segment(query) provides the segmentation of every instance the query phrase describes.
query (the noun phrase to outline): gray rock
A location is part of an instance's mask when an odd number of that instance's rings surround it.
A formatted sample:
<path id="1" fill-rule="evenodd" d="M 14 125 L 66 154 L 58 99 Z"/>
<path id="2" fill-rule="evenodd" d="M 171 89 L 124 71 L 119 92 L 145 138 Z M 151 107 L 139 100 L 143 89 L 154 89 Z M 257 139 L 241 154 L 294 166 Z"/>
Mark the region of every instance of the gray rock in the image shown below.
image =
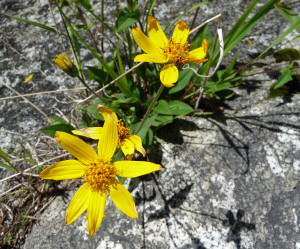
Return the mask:
<path id="1" fill-rule="evenodd" d="M 186 249 L 191 248 L 209 249 L 214 248 L 230 249 L 239 248 L 271 249 L 300 248 L 299 215 L 300 206 L 299 193 L 300 150 L 299 135 L 299 109 L 300 95 L 294 95 L 289 100 L 280 98 L 264 101 L 270 86 L 276 80 L 267 75 L 260 75 L 251 78 L 236 90 L 237 98 L 228 102 L 225 112 L 208 118 L 182 118 L 157 133 L 164 143 L 153 145 L 149 160 L 160 164 L 164 167 L 159 173 L 127 181 L 127 185 L 135 200 L 140 218 L 134 221 L 120 212 L 109 199 L 107 203 L 105 214 L 107 215 L 93 239 L 89 239 L 88 234 L 85 230 L 86 224 L 85 215 L 80 216 L 74 223 L 68 226 L 64 224 L 65 211 L 74 192 L 67 193 L 66 197 L 57 197 L 45 211 L 28 236 L 24 248 L 178 248 Z M 64 50 L 57 37 L 37 28 L 0 16 L 1 25 L 4 34 L 2 38 L 28 59 L 30 63 L 12 50 L 6 43 L 0 42 L 0 66 L 3 72 L 0 76 L 0 80 L 22 93 L 26 93 L 75 87 L 80 85 L 51 66 L 48 60 Z M 1 147 L 10 148 L 17 148 L 15 139 L 21 137 L 12 133 L 26 134 L 34 132 L 47 125 L 46 119 L 23 100 L 19 99 L 0 102 L 0 135 Z M 239 51 L 238 63 L 244 64 L 261 52 L 281 33 L 289 26 L 273 9 L 225 59 L 225 64 L 232 60 L 235 53 Z M 252 1 L 223 1 L 214 1 L 202 8 L 194 26 L 222 12 L 223 27 L 225 35 Z M 1 1 L 0 7 L 5 12 L 53 26 L 47 2 Z M 55 95 L 59 102 L 51 95 L 27 97 L 49 116 L 65 114 L 69 118 L 72 107 L 66 94 Z M 165 0 L 157 3 L 154 12 L 162 27 L 166 27 L 173 18 L 198 1 L 173 1 Z M 97 64 L 83 48 L 82 53 L 86 65 Z M 0 88 L 0 96 L 15 95 L 3 85 Z M 22 82 L 32 72 L 36 73 L 32 83 L 26 85 Z M 193 16 L 189 15 L 181 19 L 191 24 Z M 268 63 L 273 61 L 272 57 L 268 57 L 261 62 Z M 251 39 L 254 45 L 250 48 L 246 39 Z M 8 171 L 0 170 L 1 178 Z M 292 33 L 288 40 L 298 34 Z M 295 47 L 299 49 L 299 43 L 294 43 Z M 259 3 L 256 10 L 263 5 Z"/>
<path id="2" fill-rule="evenodd" d="M 300 95 L 294 95 L 291 104 L 284 103 L 279 99 L 269 100 L 241 110 L 226 111 L 223 117 L 195 118 L 187 117 L 181 119 L 161 130 L 158 135 L 164 140 L 163 145 L 154 144 L 150 160 L 161 164 L 164 168 L 158 173 L 131 180 L 128 187 L 134 197 L 140 217 L 136 220 L 129 219 L 117 209 L 110 200 L 107 205 L 103 222 L 93 239 L 89 239 L 85 230 L 86 224 L 85 215 L 80 216 L 70 227 L 64 224 L 65 211 L 70 199 L 64 201 L 59 197 L 50 206 L 41 217 L 42 221 L 38 223 L 32 233 L 28 235 L 24 248 L 186 248 L 253 248 L 257 249 L 270 248 L 298 248 L 300 243 L 299 223 L 300 197 L 299 199 L 300 176 L 299 109 L 296 103 L 300 102 Z"/>

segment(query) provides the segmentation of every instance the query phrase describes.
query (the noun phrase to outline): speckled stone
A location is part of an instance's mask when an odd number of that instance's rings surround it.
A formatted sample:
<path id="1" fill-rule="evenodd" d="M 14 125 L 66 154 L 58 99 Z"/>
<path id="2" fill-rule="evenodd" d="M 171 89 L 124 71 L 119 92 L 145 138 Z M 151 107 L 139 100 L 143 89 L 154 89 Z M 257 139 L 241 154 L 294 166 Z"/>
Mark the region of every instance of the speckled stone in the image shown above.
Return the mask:
<path id="1" fill-rule="evenodd" d="M 132 180 L 127 180 L 126 185 L 134 197 L 139 214 L 139 219 L 135 220 L 128 218 L 117 209 L 109 198 L 105 213 L 107 215 L 93 239 L 89 239 L 88 234 L 85 230 L 86 224 L 85 215 L 80 216 L 74 223 L 68 226 L 64 224 L 65 211 L 74 192 L 69 192 L 65 198 L 57 197 L 40 217 L 41 221 L 36 223 L 23 248 L 29 249 L 40 248 L 118 248 L 176 248 L 187 249 L 191 248 L 208 249 L 300 249 L 300 227 L 299 222 L 300 198 L 299 194 L 300 170 L 299 113 L 300 95 L 294 95 L 289 98 L 278 98 L 266 101 L 269 87 L 277 79 L 265 74 L 250 78 L 238 88 L 234 89 L 237 94 L 236 98 L 227 102 L 225 112 L 215 116 L 195 118 L 188 117 L 180 119 L 161 130 L 157 134 L 162 140 L 162 144 L 154 144 L 149 155 L 149 160 L 161 164 L 164 168 L 158 173 Z M 31 62 L 23 59 L 0 40 L 0 96 L 9 96 L 14 94 L 2 85 L 1 80 L 21 93 L 26 93 L 75 87 L 80 85 L 56 70 L 48 61 L 63 49 L 55 35 L 10 19 L 0 16 L 4 39 Z M 22 99 L 0 102 L 0 141 L 5 148 L 15 148 L 17 136 L 5 131 L 27 134 L 47 125 L 47 121 L 35 110 Z M 225 59 L 225 64 L 231 61 L 236 52 L 239 51 L 238 63 L 243 64 L 265 49 L 288 25 L 273 9 Z M 230 2 L 222 0 L 212 2 L 202 8 L 196 21 L 195 26 L 220 13 L 222 14 L 224 34 L 226 35 L 235 22 L 252 2 L 236 0 Z M 5 12 L 53 26 L 51 15 L 48 10 L 48 1 L 27 2 L 17 1 L 0 1 L 0 8 Z M 159 0 L 154 8 L 155 16 L 165 28 L 173 18 L 199 1 L 187 0 L 183 1 Z M 68 117 L 72 108 L 66 95 L 43 95 L 28 98 L 50 116 L 57 115 L 59 110 Z M 81 53 L 87 66 L 97 64 L 84 48 Z M 26 85 L 22 82 L 32 72 L 36 73 L 31 83 Z M 262 61 L 262 66 L 273 61 L 272 57 L 267 57 Z M 192 22 L 192 15 L 181 18 L 189 24 Z M 251 39 L 254 46 L 249 46 L 246 39 Z M 265 1 L 261 1 L 256 9 L 260 8 Z M 0 169 L 1 176 L 7 172 Z M 293 32 L 289 39 L 298 34 Z M 62 101 L 58 103 L 55 97 Z"/>

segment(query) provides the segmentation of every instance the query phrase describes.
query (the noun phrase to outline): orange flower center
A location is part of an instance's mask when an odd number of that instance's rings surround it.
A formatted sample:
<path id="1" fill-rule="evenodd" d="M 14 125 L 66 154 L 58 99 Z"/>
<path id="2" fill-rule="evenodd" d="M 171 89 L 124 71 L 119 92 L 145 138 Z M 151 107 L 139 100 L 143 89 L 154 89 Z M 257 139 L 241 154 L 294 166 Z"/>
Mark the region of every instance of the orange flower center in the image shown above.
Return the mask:
<path id="1" fill-rule="evenodd" d="M 172 63 L 176 65 L 181 64 L 183 64 L 184 59 L 187 55 L 189 50 L 190 43 L 189 45 L 186 41 L 184 44 L 172 41 L 172 37 L 168 42 L 163 51 L 164 54 L 167 58 L 170 64 L 171 63 Z"/>
<path id="2" fill-rule="evenodd" d="M 118 147 L 120 147 L 120 144 L 123 139 L 125 139 L 130 131 L 130 129 L 125 127 L 123 121 L 122 123 L 122 119 L 118 120 L 118 122 L 117 127 L 119 140 L 118 143 Z"/>
<path id="3" fill-rule="evenodd" d="M 85 174 L 85 179 L 84 181 L 88 183 L 93 191 L 103 191 L 109 187 L 112 183 L 112 179 L 117 175 L 117 171 L 113 164 L 109 162 L 104 162 L 99 159 L 98 158 L 95 162 L 91 162 L 87 167 Z"/>

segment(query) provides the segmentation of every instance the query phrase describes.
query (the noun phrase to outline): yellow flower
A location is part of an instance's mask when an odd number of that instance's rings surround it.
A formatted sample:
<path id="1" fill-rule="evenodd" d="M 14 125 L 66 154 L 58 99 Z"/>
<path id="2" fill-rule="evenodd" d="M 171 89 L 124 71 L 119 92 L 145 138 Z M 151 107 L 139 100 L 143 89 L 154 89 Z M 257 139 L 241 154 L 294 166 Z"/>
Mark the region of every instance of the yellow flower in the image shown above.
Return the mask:
<path id="1" fill-rule="evenodd" d="M 177 68 L 185 64 L 191 62 L 197 63 L 198 64 L 207 61 L 207 59 L 202 59 L 206 56 L 208 47 L 208 42 L 205 38 L 202 43 L 202 47 L 189 51 L 189 45 L 187 41 L 189 29 L 185 22 L 181 21 L 178 21 L 173 33 L 172 37 L 168 40 L 161 27 L 155 18 L 149 15 L 148 20 L 148 31 L 149 39 L 137 26 L 132 29 L 133 38 L 139 46 L 146 54 L 138 55 L 133 59 L 137 62 L 149 62 L 167 64 L 161 69 L 160 76 L 160 80 L 165 87 L 172 87 L 177 82 L 179 73 Z"/>
<path id="2" fill-rule="evenodd" d="M 112 117 L 117 124 L 118 135 L 118 139 L 117 148 L 121 147 L 122 150 L 124 154 L 128 159 L 132 158 L 135 151 L 136 150 L 143 154 L 144 157 L 146 153 L 146 152 L 143 147 L 142 144 L 141 138 L 137 135 L 129 134 L 130 130 L 130 129 L 125 127 L 124 124 L 121 119 L 118 120 L 116 113 L 108 108 L 104 106 L 100 105 L 98 105 L 97 110 L 101 113 L 105 120 L 105 122 Z M 94 139 L 100 139 L 103 127 L 88 127 L 90 128 L 86 128 L 78 130 L 71 131 L 75 134 L 85 136 Z"/>
<path id="3" fill-rule="evenodd" d="M 55 63 L 59 68 L 72 77 L 77 77 L 78 75 L 78 70 L 76 66 L 75 66 L 66 52 L 65 51 L 65 55 L 63 54 L 59 54 L 55 56 L 58 58 L 54 59 L 53 59 Z"/>
<path id="4" fill-rule="evenodd" d="M 66 224 L 70 224 L 75 220 L 87 209 L 87 227 L 90 237 L 93 237 L 95 233 L 101 224 L 105 208 L 107 193 L 110 195 L 114 203 L 123 213 L 132 218 L 138 218 L 138 214 L 132 197 L 128 190 L 114 177 L 118 176 L 125 177 L 136 177 L 162 169 L 160 165 L 143 161 L 120 161 L 112 163 L 111 159 L 115 151 L 118 141 L 117 124 L 111 117 L 105 121 L 98 145 L 98 154 L 88 145 L 80 139 L 67 133 L 57 131 L 56 138 L 59 144 L 78 160 L 67 160 L 59 162 L 45 169 L 41 172 L 40 177 L 44 179 L 65 180 L 84 177 L 84 183 L 78 190 L 73 197 L 68 207 L 66 214 Z"/>

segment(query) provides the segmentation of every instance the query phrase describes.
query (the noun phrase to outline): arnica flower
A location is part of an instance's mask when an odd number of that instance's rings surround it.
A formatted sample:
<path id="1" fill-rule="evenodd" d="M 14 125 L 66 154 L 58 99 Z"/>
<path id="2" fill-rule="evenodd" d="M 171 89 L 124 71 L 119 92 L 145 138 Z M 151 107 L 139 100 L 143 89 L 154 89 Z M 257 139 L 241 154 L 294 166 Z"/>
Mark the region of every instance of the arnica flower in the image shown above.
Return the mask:
<path id="1" fill-rule="evenodd" d="M 205 38 L 202 43 L 202 47 L 189 51 L 189 45 L 187 41 L 189 33 L 189 29 L 185 22 L 181 21 L 178 21 L 173 33 L 172 37 L 168 40 L 161 27 L 155 18 L 149 15 L 148 20 L 148 32 L 149 38 L 137 27 L 133 27 L 132 32 L 134 39 L 139 46 L 146 54 L 138 55 L 133 59 L 137 62 L 149 62 L 167 64 L 160 70 L 160 80 L 165 87 L 172 87 L 177 82 L 179 74 L 178 68 L 187 63 L 192 62 L 199 64 L 208 60 L 203 58 L 206 56 L 208 47 L 208 42 Z"/>
<path id="2" fill-rule="evenodd" d="M 116 113 L 108 108 L 104 106 L 100 105 L 98 105 L 97 110 L 101 113 L 104 118 L 105 122 L 112 117 L 113 119 L 117 124 L 118 135 L 118 139 L 117 148 L 121 147 L 122 150 L 127 159 L 131 159 L 133 157 L 135 150 L 136 150 L 143 154 L 143 156 L 146 156 L 146 152 L 143 147 L 142 144 L 141 138 L 137 135 L 129 134 L 130 130 L 130 129 L 125 127 L 124 124 L 121 119 L 118 119 Z M 100 139 L 103 127 L 88 127 L 90 128 L 86 128 L 78 130 L 71 131 L 75 134 L 85 136 L 94 139 Z"/>
<path id="3" fill-rule="evenodd" d="M 72 77 L 77 77 L 78 75 L 78 70 L 76 66 L 75 66 L 66 52 L 65 51 L 65 55 L 63 54 L 59 54 L 55 56 L 58 58 L 54 59 L 53 59 L 55 63 L 59 68 Z"/>
<path id="4" fill-rule="evenodd" d="M 68 207 L 66 214 L 66 224 L 70 224 L 75 220 L 87 209 L 87 227 L 90 237 L 93 237 L 95 233 L 101 224 L 106 203 L 107 193 L 110 195 L 114 203 L 123 213 L 132 218 L 138 218 L 138 214 L 132 197 L 128 190 L 114 177 L 118 176 L 125 177 L 136 177 L 150 173 L 161 169 L 160 165 L 144 161 L 124 161 L 110 162 L 115 151 L 118 141 L 117 125 L 113 118 L 108 118 L 105 122 L 98 145 L 98 156 L 94 149 L 80 139 L 67 133 L 57 131 L 56 138 L 59 144 L 78 160 L 67 160 L 59 162 L 51 166 L 46 168 L 40 173 L 40 177 L 44 179 L 65 180 L 84 177 L 83 184 L 74 195 Z"/>

